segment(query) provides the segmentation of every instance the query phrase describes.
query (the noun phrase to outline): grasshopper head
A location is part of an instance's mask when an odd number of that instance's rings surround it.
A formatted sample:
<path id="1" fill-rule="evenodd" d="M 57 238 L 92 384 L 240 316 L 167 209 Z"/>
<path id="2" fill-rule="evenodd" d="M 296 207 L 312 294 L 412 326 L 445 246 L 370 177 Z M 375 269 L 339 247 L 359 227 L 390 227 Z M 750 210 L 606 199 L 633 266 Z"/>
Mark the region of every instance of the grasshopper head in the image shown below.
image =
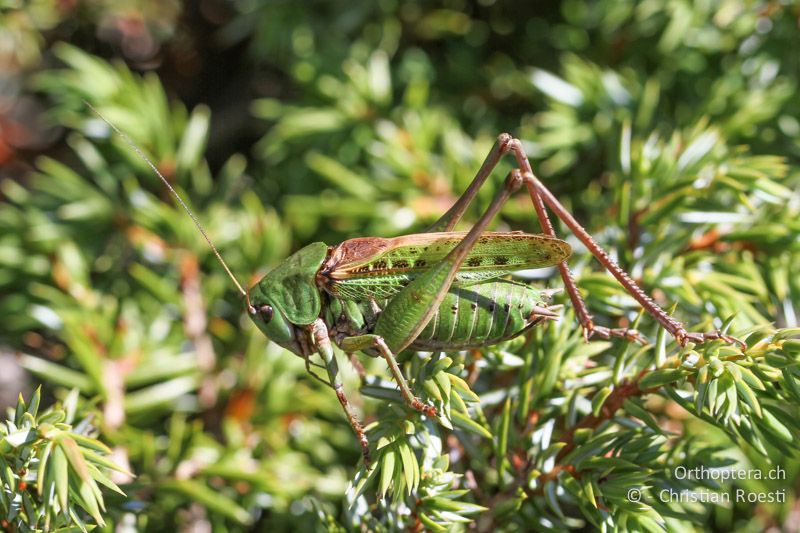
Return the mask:
<path id="1" fill-rule="evenodd" d="M 262 333 L 278 344 L 294 352 L 296 343 L 293 325 L 279 308 L 268 296 L 264 295 L 260 288 L 260 282 L 249 290 L 246 305 L 248 314 Z"/>
<path id="2" fill-rule="evenodd" d="M 316 274 L 326 257 L 328 248 L 324 243 L 313 243 L 295 253 L 270 272 L 248 291 L 247 306 L 248 314 L 262 332 L 273 341 L 297 354 L 302 355 L 295 333 L 295 326 L 306 326 L 315 321 L 320 315 L 321 305 L 319 290 L 316 284 Z"/>

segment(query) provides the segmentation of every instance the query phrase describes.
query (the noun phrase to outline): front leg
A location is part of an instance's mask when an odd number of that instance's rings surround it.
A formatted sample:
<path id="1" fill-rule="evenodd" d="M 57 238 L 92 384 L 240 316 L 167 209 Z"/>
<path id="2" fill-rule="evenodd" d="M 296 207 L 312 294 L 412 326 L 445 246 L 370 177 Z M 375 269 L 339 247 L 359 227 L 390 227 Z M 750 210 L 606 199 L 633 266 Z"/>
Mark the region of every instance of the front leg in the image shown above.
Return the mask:
<path id="1" fill-rule="evenodd" d="M 341 345 L 342 349 L 348 352 L 360 351 L 365 349 L 374 348 L 378 350 L 387 362 L 394 378 L 398 384 L 403 399 L 408 406 L 432 418 L 437 417 L 437 412 L 436 408 L 423 402 L 413 394 L 397 363 L 395 356 L 389 348 L 383 338 L 378 335 L 363 335 L 354 337 L 348 337 L 342 340 Z"/>
<path id="2" fill-rule="evenodd" d="M 348 421 L 355 432 L 362 448 L 365 465 L 369 466 L 371 461 L 368 441 L 362 425 L 354 411 L 344 391 L 335 356 L 325 323 L 320 319 L 316 319 L 309 327 L 317 349 L 324 362 L 329 378 L 330 385 L 334 390 Z"/>

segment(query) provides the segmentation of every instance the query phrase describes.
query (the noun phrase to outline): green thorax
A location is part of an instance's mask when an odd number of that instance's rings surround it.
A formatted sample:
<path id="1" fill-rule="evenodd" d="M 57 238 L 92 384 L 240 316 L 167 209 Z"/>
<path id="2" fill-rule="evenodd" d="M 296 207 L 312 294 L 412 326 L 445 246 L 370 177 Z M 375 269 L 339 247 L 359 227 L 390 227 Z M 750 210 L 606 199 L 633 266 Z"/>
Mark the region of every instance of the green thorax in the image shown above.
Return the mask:
<path id="1" fill-rule="evenodd" d="M 285 260 L 277 267 L 261 279 L 256 286 L 263 297 L 267 297 L 270 304 L 276 308 L 287 318 L 290 323 L 297 325 L 305 325 L 310 324 L 319 317 L 321 309 L 321 300 L 318 288 L 316 284 L 316 274 L 326 257 L 328 248 L 326 244 L 318 241 L 303 248 Z M 258 294 L 250 297 L 258 298 Z"/>

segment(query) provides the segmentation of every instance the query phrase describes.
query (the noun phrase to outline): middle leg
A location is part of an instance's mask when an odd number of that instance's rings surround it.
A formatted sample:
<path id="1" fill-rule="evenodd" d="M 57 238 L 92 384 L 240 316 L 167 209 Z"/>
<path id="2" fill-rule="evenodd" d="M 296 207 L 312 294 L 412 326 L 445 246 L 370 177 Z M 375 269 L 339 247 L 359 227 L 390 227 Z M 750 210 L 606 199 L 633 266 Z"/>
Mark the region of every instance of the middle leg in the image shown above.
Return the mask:
<path id="1" fill-rule="evenodd" d="M 459 269 L 487 226 L 513 192 L 519 188 L 523 181 L 520 171 L 516 168 L 508 176 L 502 189 L 466 236 L 441 260 L 412 281 L 390 300 L 379 316 L 371 335 L 361 335 L 343 338 L 339 345 L 347 352 L 372 348 L 376 348 L 386 360 L 400 388 L 405 401 L 412 407 L 434 417 L 436 413 L 435 408 L 422 403 L 411 391 L 396 361 L 394 354 L 398 353 L 413 343 L 434 315 L 448 292 Z"/>
<path id="2" fill-rule="evenodd" d="M 380 354 L 386 361 L 394 378 L 400 389 L 401 394 L 405 403 L 410 407 L 430 417 L 435 418 L 438 414 L 436 408 L 423 402 L 413 394 L 396 360 L 395 355 L 389 348 L 383 338 L 378 335 L 367 334 L 353 337 L 344 338 L 341 343 L 342 349 L 348 352 L 353 352 L 373 348 L 377 349 Z"/>

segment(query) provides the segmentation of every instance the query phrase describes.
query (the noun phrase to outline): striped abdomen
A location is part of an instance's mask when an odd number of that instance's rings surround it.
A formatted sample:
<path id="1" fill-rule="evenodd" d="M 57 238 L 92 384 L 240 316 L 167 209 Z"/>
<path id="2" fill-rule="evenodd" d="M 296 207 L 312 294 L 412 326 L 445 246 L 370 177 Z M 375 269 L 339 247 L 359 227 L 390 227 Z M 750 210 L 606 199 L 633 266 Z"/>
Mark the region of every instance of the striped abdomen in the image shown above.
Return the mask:
<path id="1" fill-rule="evenodd" d="M 547 318 L 535 311 L 547 305 L 546 299 L 541 291 L 530 286 L 506 280 L 496 280 L 465 287 L 451 288 L 434 316 L 411 347 L 420 350 L 459 350 L 490 345 L 515 337 L 530 327 Z"/>

